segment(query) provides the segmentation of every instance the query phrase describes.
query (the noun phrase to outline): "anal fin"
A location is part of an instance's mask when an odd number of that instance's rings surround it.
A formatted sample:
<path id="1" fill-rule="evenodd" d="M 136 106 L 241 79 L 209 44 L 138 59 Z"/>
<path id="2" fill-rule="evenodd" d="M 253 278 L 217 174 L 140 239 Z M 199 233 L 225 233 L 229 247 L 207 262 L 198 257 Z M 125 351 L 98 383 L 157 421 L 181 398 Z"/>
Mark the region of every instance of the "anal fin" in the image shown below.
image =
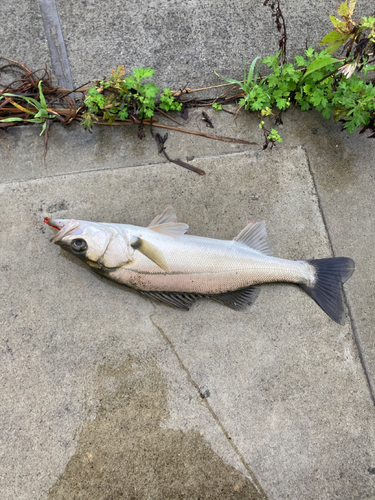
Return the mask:
<path id="1" fill-rule="evenodd" d="M 255 301 L 258 296 L 260 291 L 260 285 L 254 285 L 256 286 L 251 286 L 245 289 L 243 289 L 216 295 L 210 295 L 206 296 L 213 300 L 222 304 L 234 310 L 242 310 L 252 305 Z"/>
<path id="2" fill-rule="evenodd" d="M 188 311 L 195 301 L 202 298 L 209 298 L 234 310 L 242 310 L 254 303 L 260 291 L 260 285 L 248 287 L 248 288 L 220 294 L 210 295 L 176 292 L 139 291 L 140 294 L 146 297 L 171 306 Z"/>
<path id="3" fill-rule="evenodd" d="M 139 291 L 140 294 L 149 298 L 166 304 L 174 307 L 188 311 L 195 301 L 199 299 L 204 297 L 203 295 L 186 293 L 166 292 L 153 292 Z"/>

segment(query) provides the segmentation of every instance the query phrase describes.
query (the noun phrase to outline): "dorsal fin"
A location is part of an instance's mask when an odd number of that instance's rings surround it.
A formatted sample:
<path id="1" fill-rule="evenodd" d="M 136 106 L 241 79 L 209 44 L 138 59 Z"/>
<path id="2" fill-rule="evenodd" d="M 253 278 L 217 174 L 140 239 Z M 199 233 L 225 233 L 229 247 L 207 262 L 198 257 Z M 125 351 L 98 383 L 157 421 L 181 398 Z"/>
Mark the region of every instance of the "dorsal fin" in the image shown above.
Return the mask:
<path id="1" fill-rule="evenodd" d="M 247 245 L 253 249 L 258 251 L 267 255 L 272 255 L 272 250 L 269 243 L 267 234 L 265 221 L 259 222 L 251 222 L 233 239 L 239 243 Z"/>
<path id="2" fill-rule="evenodd" d="M 175 238 L 182 235 L 186 233 L 189 227 L 187 224 L 174 222 L 168 222 L 159 225 L 155 225 L 151 227 L 149 227 L 149 229 L 158 233 L 173 237 Z"/>
<path id="3" fill-rule="evenodd" d="M 187 224 L 181 223 L 177 223 L 177 218 L 174 210 L 172 206 L 167 206 L 163 212 L 155 217 L 148 226 L 148 228 L 156 232 L 173 237 L 177 237 L 185 234 L 189 227 Z"/>
<path id="4" fill-rule="evenodd" d="M 163 224 L 172 222 L 173 223 L 177 223 L 177 217 L 174 210 L 172 206 L 167 206 L 163 211 L 162 213 L 157 215 L 150 223 L 147 227 L 151 228 L 154 226 L 161 225 Z"/>

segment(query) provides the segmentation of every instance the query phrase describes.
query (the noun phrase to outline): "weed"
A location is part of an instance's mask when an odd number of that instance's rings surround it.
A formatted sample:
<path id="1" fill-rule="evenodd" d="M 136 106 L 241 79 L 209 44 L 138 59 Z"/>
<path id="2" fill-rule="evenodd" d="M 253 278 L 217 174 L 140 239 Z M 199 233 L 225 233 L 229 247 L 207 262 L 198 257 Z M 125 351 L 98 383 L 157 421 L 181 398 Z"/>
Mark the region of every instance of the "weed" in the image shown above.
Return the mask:
<path id="1" fill-rule="evenodd" d="M 94 120 L 98 120 L 98 114 L 101 114 L 103 119 L 108 121 L 109 125 L 117 119 L 124 120 L 129 117 L 133 120 L 141 120 L 152 117 L 157 106 L 156 97 L 160 90 L 153 82 L 145 83 L 142 81 L 153 76 L 155 70 L 148 68 L 135 68 L 132 74 L 126 77 L 124 66 L 120 66 L 115 70 L 111 70 L 111 74 L 109 78 L 105 78 L 95 86 L 89 89 L 85 102 L 87 110 L 83 115 L 83 127 L 88 130 L 93 126 Z M 159 107 L 165 111 L 174 110 L 181 110 L 182 104 L 176 101 L 169 88 L 165 88 L 160 98 Z"/>
<path id="2" fill-rule="evenodd" d="M 39 91 L 39 95 L 40 103 L 35 99 L 30 97 L 22 96 L 22 100 L 23 99 L 35 109 L 26 108 L 12 100 L 11 97 L 17 98 L 21 97 L 11 93 L 5 93 L 0 96 L 0 100 L 4 98 L 10 103 L 18 109 L 34 117 L 32 118 L 11 117 L 2 119 L 1 118 L 0 122 L 14 122 L 18 121 L 23 122 L 38 123 L 42 123 L 42 130 L 40 134 L 41 136 L 46 129 L 48 120 L 53 120 L 56 116 L 53 111 L 48 109 L 44 95 L 42 89 L 42 81 L 40 80 L 38 84 Z"/>
<path id="3" fill-rule="evenodd" d="M 263 59 L 258 63 L 259 57 L 255 58 L 251 64 L 248 73 L 244 62 L 245 73 L 243 82 L 223 77 L 226 82 L 237 84 L 244 94 L 239 101 L 239 109 L 243 106 L 246 110 L 261 111 L 262 116 L 279 116 L 272 111 L 275 107 L 279 112 L 287 110 L 291 104 L 298 104 L 303 111 L 314 108 L 321 112 L 324 118 L 333 117 L 335 121 L 340 120 L 344 121 L 343 128 L 350 134 L 358 127 L 374 129 L 375 118 L 375 89 L 372 82 L 366 80 L 369 71 L 373 71 L 375 67 L 371 62 L 375 62 L 374 56 L 375 42 L 375 18 L 364 18 L 358 23 L 353 22 L 352 15 L 356 0 L 351 0 L 348 7 L 347 1 L 338 6 L 338 14 L 344 18 L 343 22 L 330 15 L 334 28 L 320 43 L 330 45 L 319 53 L 311 47 L 306 50 L 304 56 L 295 56 L 295 63 L 281 63 L 282 54 L 278 53 Z M 333 57 L 332 53 L 345 42 L 347 50 L 347 56 L 345 60 Z M 268 75 L 257 78 L 257 71 L 262 64 L 267 68 Z M 272 132 L 267 136 L 269 140 L 280 142 L 278 137 Z"/>

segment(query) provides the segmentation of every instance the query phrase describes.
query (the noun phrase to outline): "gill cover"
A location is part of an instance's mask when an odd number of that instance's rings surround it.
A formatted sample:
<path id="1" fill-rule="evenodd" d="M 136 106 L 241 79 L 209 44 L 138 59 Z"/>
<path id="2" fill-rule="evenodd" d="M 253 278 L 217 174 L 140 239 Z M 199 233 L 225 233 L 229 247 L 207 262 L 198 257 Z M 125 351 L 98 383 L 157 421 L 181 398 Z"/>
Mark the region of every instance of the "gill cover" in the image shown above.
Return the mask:
<path id="1" fill-rule="evenodd" d="M 133 248 L 130 246 L 128 241 L 125 235 L 121 235 L 118 233 L 112 235 L 106 248 L 102 256 L 98 259 L 98 263 L 107 268 L 117 268 L 122 266 L 132 260 L 132 256 L 134 252 Z"/>

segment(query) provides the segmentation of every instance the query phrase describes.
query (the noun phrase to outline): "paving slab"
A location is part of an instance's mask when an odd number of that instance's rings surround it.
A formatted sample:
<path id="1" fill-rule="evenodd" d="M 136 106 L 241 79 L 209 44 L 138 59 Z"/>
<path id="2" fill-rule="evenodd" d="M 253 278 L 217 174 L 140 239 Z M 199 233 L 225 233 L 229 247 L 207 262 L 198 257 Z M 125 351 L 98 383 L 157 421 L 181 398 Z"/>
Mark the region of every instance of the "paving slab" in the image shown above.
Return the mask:
<path id="1" fill-rule="evenodd" d="M 223 1 L 198 2 L 191 0 L 181 3 L 167 0 L 114 2 L 105 6 L 94 0 L 84 0 L 73 2 L 66 0 L 51 0 L 50 4 L 56 5 L 74 84 L 78 86 L 93 78 L 100 78 L 118 65 L 124 64 L 128 72 L 137 67 L 151 67 L 155 69 L 155 82 L 162 88 L 166 86 L 177 89 L 186 86 L 194 88 L 221 83 L 214 71 L 225 77 L 243 78 L 243 53 L 249 62 L 258 56 L 266 56 L 277 52 L 279 36 L 270 8 L 262 2 L 235 0 L 229 4 Z M 26 0 L 15 9 L 11 0 L 2 0 L 2 15 L 8 21 L 0 26 L 0 38 L 3 47 L 2 54 L 25 64 L 32 70 L 48 65 L 53 73 L 54 81 L 63 85 L 63 81 L 57 82 L 62 69 L 53 66 L 38 1 Z M 286 23 L 288 39 L 288 57 L 303 53 L 307 45 L 315 45 L 332 28 L 328 15 L 336 13 L 337 1 L 318 0 L 312 5 L 308 0 L 281 2 L 281 7 Z M 50 22 L 53 33 L 50 42 L 55 59 L 61 56 L 63 43 L 58 39 L 56 28 L 45 14 L 46 27 Z M 362 0 L 356 7 L 356 17 L 372 15 L 373 7 L 371 0 Z"/>
<path id="2" fill-rule="evenodd" d="M 375 245 L 372 210 L 374 176 L 373 172 L 375 143 L 357 132 L 349 136 L 341 130 L 341 125 L 324 119 L 316 112 L 302 112 L 296 109 L 292 109 L 283 116 L 283 125 L 278 127 L 284 142 L 273 150 L 272 158 L 287 146 L 301 146 L 305 149 L 319 195 L 319 200 L 333 251 L 337 256 L 346 251 L 356 262 L 357 269 L 348 286 L 353 326 L 364 368 L 375 400 L 375 348 L 373 325 L 375 321 L 373 299 L 375 261 L 369 249 Z M 138 140 L 136 127 L 109 127 L 95 128 L 92 134 L 86 132 L 77 124 L 66 128 L 56 124 L 51 129 L 46 163 L 42 163 L 44 140 L 39 134 L 40 126 L 16 127 L 1 135 L 0 148 L 3 166 L 1 176 L 3 181 L 23 180 L 85 170 L 98 170 L 121 166 L 130 167 L 147 163 L 166 162 L 164 158 L 157 154 L 155 143 L 146 129 L 146 140 Z M 215 126 L 211 133 L 257 142 L 257 145 L 250 146 L 227 143 L 170 131 L 166 146 L 171 158 L 180 158 L 194 164 L 195 155 L 227 154 L 251 149 L 261 157 L 265 154 L 262 150 L 263 140 L 262 133 L 258 128 L 258 119 L 255 114 L 241 113 L 234 123 L 230 114 L 208 111 Z M 187 128 L 204 131 L 206 127 L 201 123 L 201 109 L 191 110 Z M 237 107 L 230 105 L 225 108 L 233 113 Z M 171 123 L 163 118 L 160 123 Z"/>
<path id="3" fill-rule="evenodd" d="M 375 141 L 367 138 L 368 132 L 361 135 L 358 131 L 349 136 L 345 131 L 341 132 L 341 124 L 334 124 L 332 120 L 325 120 L 316 112 L 305 113 L 296 110 L 284 120 L 284 125 L 279 129 L 285 139 L 285 146 L 293 146 L 302 145 L 306 151 L 319 195 L 320 203 L 334 253 L 340 256 L 345 249 L 356 262 L 356 271 L 351 280 L 348 292 L 354 330 L 366 373 L 371 387 L 373 399 L 375 403 L 375 344 L 374 335 L 375 313 L 373 306 L 374 300 L 375 272 L 375 256 L 373 250 L 375 242 L 373 200 L 374 196 Z"/>
<path id="4" fill-rule="evenodd" d="M 138 126 L 102 126 L 94 127 L 92 133 L 86 132 L 80 124 L 74 123 L 66 127 L 54 123 L 49 130 L 48 149 L 45 162 L 43 160 L 45 136 L 40 137 L 41 126 L 25 126 L 9 128 L 7 133 L 0 131 L 0 149 L 2 160 L 1 178 L 3 182 L 15 180 L 24 180 L 50 176 L 58 174 L 94 170 L 110 169 L 114 167 L 130 167 L 139 165 L 168 163 L 165 157 L 158 154 L 157 145 L 151 135 L 150 128 L 145 126 L 145 140 L 138 140 Z M 194 164 L 194 157 L 198 155 L 227 154 L 251 149 L 261 152 L 263 139 L 258 127 L 258 121 L 256 115 L 244 114 L 239 121 L 233 122 L 233 115 L 209 110 L 207 112 L 213 121 L 214 129 L 207 128 L 202 121 L 202 109 L 192 109 L 187 121 L 182 120 L 178 113 L 172 114 L 176 119 L 185 124 L 184 128 L 203 133 L 210 133 L 257 143 L 249 146 L 209 139 L 194 135 L 153 127 L 153 132 L 168 133 L 168 139 L 165 145 L 168 155 L 173 159 L 179 158 Z M 176 126 L 176 124 L 161 116 L 159 124 Z M 236 106 L 226 106 L 228 111 L 235 112 Z"/>
<path id="5" fill-rule="evenodd" d="M 256 304 L 245 313 L 237 313 L 210 301 L 200 301 L 187 313 L 149 302 L 135 293 L 96 277 L 85 267 L 48 241 L 49 231 L 43 224 L 43 216 L 49 215 L 145 225 L 169 203 L 175 206 L 179 220 L 189 223 L 191 234 L 231 239 L 251 220 L 267 220 L 269 234 L 276 254 L 291 259 L 326 257 L 332 253 L 305 151 L 299 147 L 259 154 L 255 151 L 194 159 L 207 172 L 204 178 L 169 164 L 122 168 L 121 157 L 108 169 L 70 174 L 62 173 L 45 178 L 3 183 L 0 187 L 2 222 L 2 309 L 1 350 L 3 370 L 1 384 L 1 423 L 2 429 L 1 492 L 7 498 L 102 498 L 106 486 L 114 497 L 139 491 L 139 498 L 166 498 L 219 497 L 218 491 L 225 491 L 228 498 L 371 498 L 375 490 L 373 470 L 375 461 L 374 410 L 349 320 L 344 326 L 335 325 L 301 289 L 290 285 L 265 285 Z M 139 474 L 148 480 L 141 484 Z"/>
<path id="6" fill-rule="evenodd" d="M 151 67 L 155 69 L 155 82 L 162 88 L 166 86 L 176 89 L 186 86 L 196 88 L 221 83 L 214 71 L 225 77 L 242 79 L 243 75 L 243 53 L 250 62 L 257 56 L 266 56 L 277 52 L 279 36 L 270 8 L 255 0 L 213 1 L 200 2 L 196 0 L 181 2 L 166 0 L 116 2 L 106 7 L 99 6 L 95 0 L 85 0 L 73 3 L 66 0 L 57 0 L 57 5 L 65 38 L 73 79 L 78 86 L 92 78 L 100 78 L 118 65 L 124 64 L 128 72 L 135 67 Z M 333 28 L 328 16 L 336 13 L 337 4 L 335 0 L 317 0 L 313 5 L 307 0 L 280 2 L 287 26 L 289 58 L 302 53 L 308 45 L 315 44 Z M 373 3 L 369 0 L 362 0 L 356 9 L 356 16 L 369 15 L 373 12 Z"/>

